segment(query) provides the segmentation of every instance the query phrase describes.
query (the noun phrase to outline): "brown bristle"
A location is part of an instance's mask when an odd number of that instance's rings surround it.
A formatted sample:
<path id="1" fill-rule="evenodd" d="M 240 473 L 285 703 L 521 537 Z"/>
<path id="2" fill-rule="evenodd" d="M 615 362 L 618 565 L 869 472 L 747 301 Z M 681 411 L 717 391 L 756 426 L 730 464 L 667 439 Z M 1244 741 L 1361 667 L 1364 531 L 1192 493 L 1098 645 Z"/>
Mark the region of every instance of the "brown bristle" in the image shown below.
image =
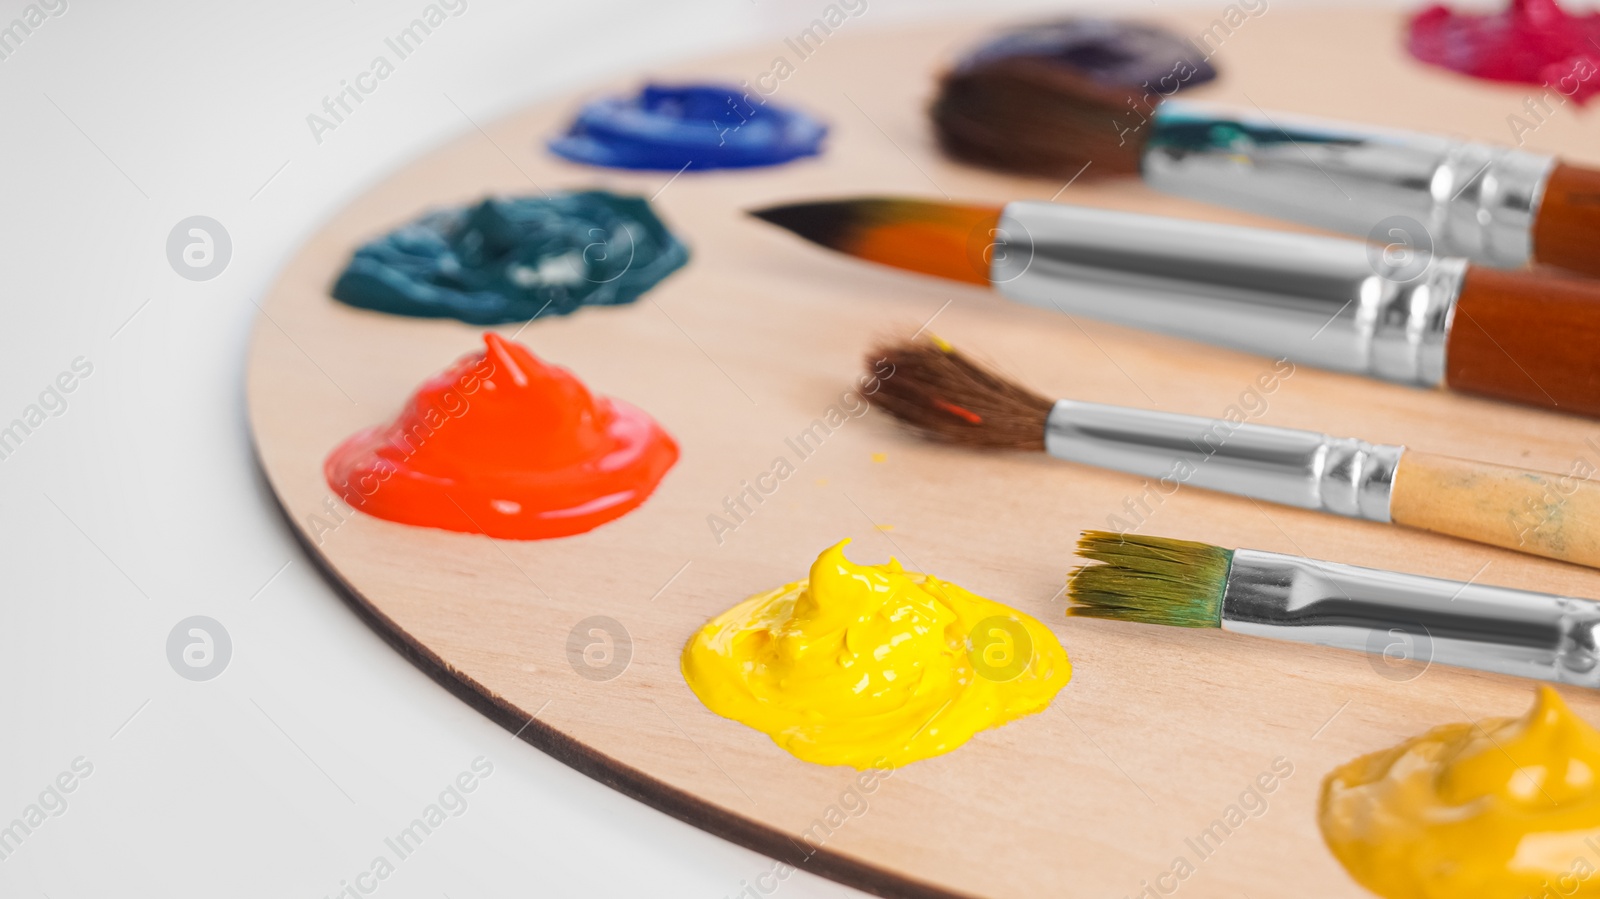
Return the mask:
<path id="1" fill-rule="evenodd" d="M 880 387 L 870 400 L 915 432 L 931 439 L 967 447 L 1044 451 L 1045 425 L 1055 403 L 976 364 L 941 341 L 926 338 L 878 346 L 867 358 L 867 368 L 877 374 Z M 892 367 L 890 375 L 881 374 L 884 362 Z"/>
<path id="2" fill-rule="evenodd" d="M 931 114 L 940 146 L 952 157 L 987 168 L 1066 179 L 1081 175 L 1084 179 L 1137 173 L 1150 128 L 1136 126 L 1153 111 L 1145 92 L 1137 88 L 1102 86 L 1063 66 L 1039 58 L 1011 57 L 944 75 Z"/>

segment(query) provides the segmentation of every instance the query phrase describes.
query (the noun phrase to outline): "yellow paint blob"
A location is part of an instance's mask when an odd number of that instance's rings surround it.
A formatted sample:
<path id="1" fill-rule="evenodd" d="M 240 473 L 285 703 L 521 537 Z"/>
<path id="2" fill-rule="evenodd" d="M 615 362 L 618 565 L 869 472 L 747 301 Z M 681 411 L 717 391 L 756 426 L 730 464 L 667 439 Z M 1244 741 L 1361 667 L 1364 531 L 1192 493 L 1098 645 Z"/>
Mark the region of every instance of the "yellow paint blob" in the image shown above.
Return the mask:
<path id="1" fill-rule="evenodd" d="M 1071 677 L 1068 657 L 1052 633 L 1033 618 L 928 575 L 904 571 L 894 559 L 884 565 L 856 565 L 844 557 L 845 540 L 820 554 L 807 579 L 749 598 L 706 624 L 684 647 L 680 666 L 689 685 L 710 710 L 762 731 L 797 758 L 819 764 L 891 768 L 954 750 L 980 731 L 1044 709 Z"/>
<path id="2" fill-rule="evenodd" d="M 1362 757 L 1331 773 L 1323 782 L 1319 823 L 1329 848 L 1359 883 L 1387 899 L 1460 899 L 1555 896 L 1600 898 L 1600 756 L 1600 733 L 1571 712 L 1553 689 L 1541 686 L 1534 706 L 1526 716 L 1441 726 L 1389 750 Z"/>

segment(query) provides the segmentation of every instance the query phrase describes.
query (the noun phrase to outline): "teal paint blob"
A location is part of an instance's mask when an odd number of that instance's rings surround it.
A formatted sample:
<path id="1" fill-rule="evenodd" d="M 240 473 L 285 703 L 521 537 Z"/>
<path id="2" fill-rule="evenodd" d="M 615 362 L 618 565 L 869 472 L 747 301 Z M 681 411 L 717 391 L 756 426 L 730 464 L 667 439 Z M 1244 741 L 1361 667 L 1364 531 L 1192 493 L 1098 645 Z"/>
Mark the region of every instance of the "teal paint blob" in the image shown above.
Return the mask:
<path id="1" fill-rule="evenodd" d="M 526 198 L 490 197 L 469 208 L 433 211 L 359 248 L 333 286 L 333 298 L 350 305 L 394 314 L 433 318 L 450 317 L 475 325 L 492 325 L 570 313 L 584 306 L 630 304 L 688 261 L 688 248 L 670 232 L 645 199 L 597 190 Z"/>

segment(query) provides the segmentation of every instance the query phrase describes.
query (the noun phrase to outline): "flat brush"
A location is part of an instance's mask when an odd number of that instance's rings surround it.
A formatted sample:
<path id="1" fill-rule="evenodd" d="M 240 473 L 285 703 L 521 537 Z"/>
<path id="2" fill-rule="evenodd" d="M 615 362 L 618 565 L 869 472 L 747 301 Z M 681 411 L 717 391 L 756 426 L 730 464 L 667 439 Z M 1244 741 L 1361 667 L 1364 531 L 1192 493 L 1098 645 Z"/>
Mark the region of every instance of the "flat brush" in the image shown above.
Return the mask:
<path id="1" fill-rule="evenodd" d="M 1047 58 L 1012 57 L 949 72 L 930 111 L 941 147 L 952 157 L 985 167 L 1062 179 L 1139 174 L 1154 189 L 1367 238 L 1378 230 L 1381 243 L 1393 242 L 1380 221 L 1407 216 L 1425 231 L 1402 237 L 1411 246 L 1426 240 L 1442 255 L 1461 256 L 1496 267 L 1520 268 L 1535 260 L 1588 274 L 1600 274 L 1600 255 L 1592 251 L 1600 235 L 1600 171 L 1558 161 L 1555 157 L 1476 142 L 1171 100 L 1137 87 L 1111 87 L 1086 78 Z"/>
<path id="2" fill-rule="evenodd" d="M 1100 563 L 1076 568 L 1068 577 L 1069 615 L 1181 627 L 1214 628 L 1289 641 L 1381 653 L 1403 639 L 1410 642 L 1418 660 L 1589 687 L 1600 687 L 1600 604 L 1586 600 L 1379 570 L 1248 549 L 1230 550 L 1208 544 L 1153 536 L 1125 536 L 1093 530 L 1083 532 L 1077 554 Z"/>
<path id="3" fill-rule="evenodd" d="M 909 428 L 930 440 L 976 449 L 1043 452 L 1058 459 L 1158 479 L 1172 487 L 1191 486 L 1292 506 L 1411 527 L 1592 567 L 1600 567 L 1600 486 L 1551 474 L 1467 460 L 1312 432 L 1065 399 L 1053 401 L 978 365 L 941 340 L 926 339 L 879 346 L 868 355 L 868 368 L 884 360 L 893 366 L 894 377 L 883 379 L 873 402 Z"/>
<path id="4" fill-rule="evenodd" d="M 751 213 L 823 246 L 867 260 L 967 283 L 991 285 L 1004 295 L 1032 305 L 1409 385 L 1451 389 L 1600 418 L 1600 281 L 1480 267 L 1458 258 L 1394 259 L 1361 241 L 1278 232 L 1041 202 L 1014 202 L 999 208 L 874 197 L 776 206 Z"/>

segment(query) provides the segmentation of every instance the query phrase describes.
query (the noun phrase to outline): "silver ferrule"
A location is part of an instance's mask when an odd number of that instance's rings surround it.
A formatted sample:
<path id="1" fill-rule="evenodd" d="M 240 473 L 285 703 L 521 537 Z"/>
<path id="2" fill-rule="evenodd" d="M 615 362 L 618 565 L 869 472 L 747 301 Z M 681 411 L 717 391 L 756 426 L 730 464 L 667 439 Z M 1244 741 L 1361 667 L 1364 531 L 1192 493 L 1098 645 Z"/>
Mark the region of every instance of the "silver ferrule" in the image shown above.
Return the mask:
<path id="1" fill-rule="evenodd" d="M 1253 550 L 1235 550 L 1221 609 L 1224 630 L 1372 653 L 1379 672 L 1402 677 L 1397 661 L 1443 664 L 1591 687 L 1600 686 L 1600 605 L 1592 601 L 1357 567 Z"/>
<path id="2" fill-rule="evenodd" d="M 1047 418 L 1045 441 L 1048 454 L 1065 460 L 1157 479 L 1156 490 L 1168 495 L 1186 484 L 1270 502 L 1389 523 L 1393 479 L 1403 448 L 1305 431 L 1061 399 Z"/>
<path id="3" fill-rule="evenodd" d="M 1381 248 L 1351 240 L 1295 234 L 1041 202 L 1016 202 L 1006 205 L 994 237 L 990 277 L 996 289 L 1014 299 L 1061 312 L 1207 342 L 1320 367 L 1414 385 L 1437 386 L 1444 382 L 1446 339 L 1467 264 L 1460 258 L 1395 258 Z"/>
<path id="4" fill-rule="evenodd" d="M 1533 224 L 1554 157 L 1431 135 L 1365 128 L 1282 115 L 1251 114 L 1183 101 L 1168 101 L 1157 110 L 1142 161 L 1144 180 L 1158 190 L 1346 233 L 1388 244 L 1398 239 L 1440 255 L 1464 257 L 1493 266 L 1515 268 L 1530 263 Z"/>

